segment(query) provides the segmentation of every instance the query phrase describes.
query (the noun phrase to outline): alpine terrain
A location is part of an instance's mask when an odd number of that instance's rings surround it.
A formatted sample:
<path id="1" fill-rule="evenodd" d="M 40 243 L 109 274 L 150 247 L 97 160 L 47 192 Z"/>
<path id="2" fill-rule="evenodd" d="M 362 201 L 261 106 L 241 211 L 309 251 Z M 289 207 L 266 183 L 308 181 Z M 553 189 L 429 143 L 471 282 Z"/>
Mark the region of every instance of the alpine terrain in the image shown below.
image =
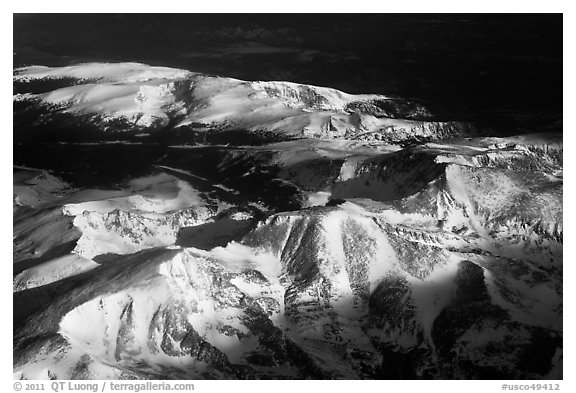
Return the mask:
<path id="1" fill-rule="evenodd" d="M 437 117 L 426 105 L 414 100 L 375 94 L 352 95 L 332 88 L 278 81 L 247 81 L 137 63 L 84 63 L 60 67 L 30 66 L 14 69 L 13 282 L 13 374 L 21 379 L 562 379 L 563 343 L 563 147 L 561 134 L 497 132 L 487 127 Z"/>

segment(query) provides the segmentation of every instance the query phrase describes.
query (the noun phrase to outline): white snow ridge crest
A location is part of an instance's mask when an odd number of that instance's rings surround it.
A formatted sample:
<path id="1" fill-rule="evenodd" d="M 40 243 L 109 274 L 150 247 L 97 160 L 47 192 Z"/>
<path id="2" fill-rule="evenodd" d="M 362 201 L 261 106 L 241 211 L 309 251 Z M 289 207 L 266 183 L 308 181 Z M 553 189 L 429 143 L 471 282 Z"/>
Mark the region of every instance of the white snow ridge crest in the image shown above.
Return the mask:
<path id="1" fill-rule="evenodd" d="M 230 78 L 213 77 L 181 70 L 162 67 L 153 67 L 135 63 L 89 63 L 68 67 L 27 67 L 16 69 L 14 80 L 23 83 L 43 79 L 74 78 L 77 82 L 70 86 L 39 94 L 16 95 L 14 99 L 38 101 L 50 105 L 55 105 L 72 114 L 93 116 L 103 129 L 109 129 L 106 125 L 117 118 L 139 128 L 162 127 L 173 123 L 176 127 L 199 126 L 221 129 L 236 129 L 272 132 L 290 136 L 302 136 L 315 138 L 377 140 L 401 140 L 418 136 L 433 138 L 437 136 L 467 134 L 470 130 L 455 123 L 428 122 L 429 113 L 422 106 L 398 116 L 396 112 L 385 108 L 396 106 L 397 99 L 381 95 L 353 95 L 329 88 L 285 82 L 248 82 Z"/>

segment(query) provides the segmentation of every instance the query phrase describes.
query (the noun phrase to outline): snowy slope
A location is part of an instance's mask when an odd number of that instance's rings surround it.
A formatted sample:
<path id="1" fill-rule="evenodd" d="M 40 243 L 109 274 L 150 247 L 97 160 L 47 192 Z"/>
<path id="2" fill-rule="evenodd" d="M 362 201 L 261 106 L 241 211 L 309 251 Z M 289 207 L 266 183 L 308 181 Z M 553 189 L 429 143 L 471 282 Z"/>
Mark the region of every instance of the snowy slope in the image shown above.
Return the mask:
<path id="1" fill-rule="evenodd" d="M 131 372 L 140 377 L 175 376 L 190 378 L 225 377 L 239 378 L 270 377 L 360 378 L 378 376 L 382 356 L 378 348 L 388 346 L 404 351 L 417 347 L 424 352 L 415 369 L 431 367 L 446 345 L 450 345 L 435 325 L 452 317 L 446 311 L 458 306 L 463 296 L 477 296 L 470 289 L 469 280 L 483 289 L 486 314 L 475 315 L 479 324 L 492 324 L 493 312 L 500 316 L 501 338 L 495 338 L 490 329 L 476 331 L 474 340 L 463 347 L 507 346 L 506 336 L 515 335 L 520 324 L 522 345 L 530 346 L 534 329 L 544 328 L 558 331 L 556 310 L 561 303 L 555 288 L 560 277 L 545 283 L 541 281 L 542 270 L 524 263 L 510 265 L 534 278 L 523 279 L 502 270 L 503 260 L 489 256 L 454 250 L 475 240 L 439 232 L 432 226 L 388 219 L 389 213 L 374 213 L 350 202 L 338 207 L 324 208 L 275 215 L 263 222 L 239 243 L 204 251 L 192 248 L 159 250 L 131 255 L 101 267 L 50 302 L 49 308 L 36 313 L 17 337 L 34 337 L 42 351 L 23 349 L 16 360 L 15 371 L 27 378 L 37 378 L 46 371 L 59 378 L 74 378 L 74 370 L 87 363 L 116 368 L 118 374 Z M 506 372 L 513 372 L 514 362 L 504 351 L 493 357 Z M 89 378 L 107 377 L 96 369 L 89 374 Z M 540 319 L 541 308 L 550 314 L 548 319 Z M 75 356 L 73 365 L 66 364 Z"/>
<path id="2" fill-rule="evenodd" d="M 455 123 L 441 123 L 425 121 L 430 115 L 425 108 L 413 103 L 407 110 L 401 105 L 406 101 L 380 95 L 353 95 L 329 88 L 285 82 L 248 82 L 230 78 L 207 76 L 186 71 L 133 63 L 89 63 L 68 67 L 54 68 L 35 66 L 16 69 L 14 79 L 18 83 L 59 78 L 71 78 L 76 81 L 73 85 L 40 94 L 15 95 L 14 100 L 37 100 L 75 115 L 92 115 L 96 124 L 101 124 L 103 130 L 110 121 L 120 119 L 129 123 L 135 128 L 162 127 L 173 124 L 177 127 L 191 126 L 197 128 L 201 126 L 222 130 L 237 129 L 259 131 L 269 131 L 292 136 L 337 139 L 387 140 L 396 141 L 418 137 L 447 137 L 471 131 Z"/>

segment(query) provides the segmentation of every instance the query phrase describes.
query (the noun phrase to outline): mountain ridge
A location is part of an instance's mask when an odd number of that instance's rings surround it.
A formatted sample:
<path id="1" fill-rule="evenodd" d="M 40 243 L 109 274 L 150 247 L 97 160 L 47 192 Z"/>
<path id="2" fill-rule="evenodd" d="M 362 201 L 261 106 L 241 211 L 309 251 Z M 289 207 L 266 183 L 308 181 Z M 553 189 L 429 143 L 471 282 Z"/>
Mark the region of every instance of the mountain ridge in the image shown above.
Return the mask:
<path id="1" fill-rule="evenodd" d="M 68 67 L 24 67 L 15 70 L 14 81 L 22 85 L 32 81 L 53 80 L 71 80 L 73 85 L 41 93 L 19 93 L 14 96 L 15 101 L 32 103 L 38 102 L 73 115 L 88 115 L 97 126 L 106 131 L 106 124 L 116 121 L 127 121 L 130 126 L 141 130 L 162 128 L 169 124 L 176 128 L 189 126 L 222 130 L 244 129 L 259 132 L 264 131 L 299 137 L 338 139 L 388 140 L 399 142 L 417 136 L 434 139 L 475 134 L 479 131 L 464 123 L 431 121 L 433 115 L 421 104 L 403 99 L 371 94 L 353 95 L 329 88 L 285 82 L 247 82 L 231 78 L 213 77 L 182 70 L 154 67 L 138 63 L 87 63 Z"/>

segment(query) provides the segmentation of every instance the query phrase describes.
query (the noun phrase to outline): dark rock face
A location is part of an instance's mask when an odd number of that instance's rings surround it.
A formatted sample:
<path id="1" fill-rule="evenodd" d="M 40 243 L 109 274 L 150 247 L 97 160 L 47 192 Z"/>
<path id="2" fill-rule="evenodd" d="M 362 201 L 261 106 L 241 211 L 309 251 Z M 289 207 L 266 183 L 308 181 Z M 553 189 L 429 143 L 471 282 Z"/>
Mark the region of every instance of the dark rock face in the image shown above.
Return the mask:
<path id="1" fill-rule="evenodd" d="M 433 118 L 433 115 L 423 106 L 415 102 L 402 99 L 381 100 L 383 99 L 370 102 L 354 102 L 347 105 L 345 109 L 353 113 L 356 112 L 365 114 L 369 114 L 376 117 L 401 118 L 415 120 L 429 120 Z"/>

